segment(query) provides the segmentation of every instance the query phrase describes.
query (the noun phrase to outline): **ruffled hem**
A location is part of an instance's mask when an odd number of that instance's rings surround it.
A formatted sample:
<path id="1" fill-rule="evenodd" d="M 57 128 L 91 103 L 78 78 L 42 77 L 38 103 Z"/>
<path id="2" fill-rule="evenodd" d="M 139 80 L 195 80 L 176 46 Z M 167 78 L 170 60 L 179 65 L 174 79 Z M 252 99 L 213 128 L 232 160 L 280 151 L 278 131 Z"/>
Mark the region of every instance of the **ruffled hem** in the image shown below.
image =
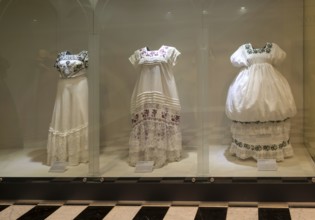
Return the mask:
<path id="1" fill-rule="evenodd" d="M 160 167 L 166 164 L 167 162 L 178 161 L 180 160 L 180 153 L 182 149 L 182 142 L 181 133 L 177 125 L 173 126 L 166 125 L 163 123 L 151 121 L 145 121 L 147 122 L 136 125 L 133 129 L 130 136 L 129 145 L 130 145 L 129 152 L 129 157 L 130 165 L 134 167 L 137 161 L 145 161 L 150 160 L 155 162 L 155 167 Z"/>
<path id="2" fill-rule="evenodd" d="M 180 161 L 181 157 L 181 150 L 169 151 L 162 150 L 153 148 L 148 148 L 144 151 L 136 152 L 129 153 L 129 162 L 130 166 L 136 166 L 137 162 L 140 161 L 154 161 L 154 166 L 155 168 L 159 168 L 165 165 L 170 162 Z"/>
<path id="3" fill-rule="evenodd" d="M 77 165 L 80 163 L 84 163 L 88 162 L 88 130 L 86 126 L 82 126 L 82 128 L 80 129 L 68 131 L 66 136 L 64 132 L 60 134 L 55 132 L 52 130 L 49 131 L 47 149 L 48 156 L 47 157 L 47 164 L 50 165 L 55 161 L 64 162 L 68 162 L 70 166 Z"/>
<path id="4" fill-rule="evenodd" d="M 264 150 L 262 149 L 258 151 L 256 150 L 247 149 L 242 147 L 240 147 L 234 143 L 232 143 L 230 147 L 229 151 L 232 155 L 236 155 L 238 158 L 243 159 L 254 158 L 255 160 L 262 159 L 276 159 L 277 162 L 282 161 L 286 158 L 288 157 L 292 157 L 294 154 L 293 148 L 292 148 L 291 144 L 288 144 L 284 147 L 280 149 L 274 150 Z"/>

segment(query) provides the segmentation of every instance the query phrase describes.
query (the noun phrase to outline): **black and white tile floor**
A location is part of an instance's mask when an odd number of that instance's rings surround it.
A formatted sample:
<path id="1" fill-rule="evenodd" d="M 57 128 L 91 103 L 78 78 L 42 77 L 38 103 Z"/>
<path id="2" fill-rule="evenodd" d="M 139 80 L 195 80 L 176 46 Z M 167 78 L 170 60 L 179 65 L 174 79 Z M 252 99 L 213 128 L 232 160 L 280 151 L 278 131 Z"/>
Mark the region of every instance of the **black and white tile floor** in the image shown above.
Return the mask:
<path id="1" fill-rule="evenodd" d="M 100 219 L 111 220 L 180 220 L 315 220 L 315 203 L 233 203 L 191 202 L 115 202 L 71 201 L 64 202 L 60 201 L 20 201 L 12 202 L 2 201 L 0 204 L 0 220 L 11 220 L 15 219 L 24 220 L 39 220 L 43 219 L 54 220 L 68 220 L 72 219 L 81 220 L 96 220 Z"/>

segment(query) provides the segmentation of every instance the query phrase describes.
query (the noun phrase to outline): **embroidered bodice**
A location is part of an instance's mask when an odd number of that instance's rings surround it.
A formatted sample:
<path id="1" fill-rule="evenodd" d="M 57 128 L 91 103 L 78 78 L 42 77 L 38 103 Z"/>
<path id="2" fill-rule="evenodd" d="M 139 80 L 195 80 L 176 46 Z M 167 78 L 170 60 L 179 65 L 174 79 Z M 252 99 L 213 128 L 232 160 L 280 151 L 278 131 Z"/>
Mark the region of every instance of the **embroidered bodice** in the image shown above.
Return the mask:
<path id="1" fill-rule="evenodd" d="M 162 45 L 158 50 L 150 50 L 146 47 L 140 49 L 134 52 L 134 53 L 129 59 L 132 64 L 137 67 L 137 66 L 141 65 L 145 65 L 160 64 L 158 63 L 165 64 L 170 64 L 171 66 L 175 65 L 176 59 L 179 53 L 176 48 L 169 46 Z"/>
<path id="2" fill-rule="evenodd" d="M 231 60 L 232 64 L 238 67 L 242 67 L 243 66 L 248 67 L 255 64 L 269 64 L 273 65 L 281 62 L 285 59 L 286 55 L 286 54 L 277 44 L 273 43 L 266 43 L 264 47 L 260 48 L 254 48 L 251 43 L 248 43 L 243 45 L 231 56 Z"/>
<path id="3" fill-rule="evenodd" d="M 85 73 L 85 70 L 88 66 L 88 52 L 86 51 L 82 51 L 78 54 L 72 54 L 68 51 L 64 51 L 64 52 L 59 53 L 56 60 L 55 66 L 60 73 L 60 78 L 71 78 L 76 77 Z"/>

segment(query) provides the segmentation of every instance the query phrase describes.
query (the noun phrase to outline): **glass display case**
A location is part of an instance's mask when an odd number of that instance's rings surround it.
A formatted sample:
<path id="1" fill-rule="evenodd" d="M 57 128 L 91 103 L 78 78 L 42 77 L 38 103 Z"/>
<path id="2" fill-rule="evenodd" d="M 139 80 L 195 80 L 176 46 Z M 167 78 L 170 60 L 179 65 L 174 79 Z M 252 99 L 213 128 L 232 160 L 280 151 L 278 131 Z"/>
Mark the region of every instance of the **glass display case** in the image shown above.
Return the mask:
<path id="1" fill-rule="evenodd" d="M 314 88 L 315 3 L 310 0 L 267 0 L 257 1 L 239 0 L 235 1 L 223 0 L 163 0 L 159 1 L 147 0 L 67 0 L 1 0 L 0 5 L 0 51 L 0 176 L 4 178 L 11 177 L 121 177 L 224 177 L 315 177 L 314 155 L 315 151 L 315 102 L 313 98 Z"/>

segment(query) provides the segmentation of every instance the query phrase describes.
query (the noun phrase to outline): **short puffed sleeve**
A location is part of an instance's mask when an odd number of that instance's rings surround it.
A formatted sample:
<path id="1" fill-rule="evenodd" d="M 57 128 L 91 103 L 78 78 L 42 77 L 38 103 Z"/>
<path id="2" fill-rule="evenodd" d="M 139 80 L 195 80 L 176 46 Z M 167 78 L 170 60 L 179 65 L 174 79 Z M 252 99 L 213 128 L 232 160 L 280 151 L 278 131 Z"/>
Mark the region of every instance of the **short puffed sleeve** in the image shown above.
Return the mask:
<path id="1" fill-rule="evenodd" d="M 166 46 L 167 52 L 168 63 L 174 66 L 176 65 L 177 58 L 181 53 L 174 47 L 170 47 Z"/>
<path id="2" fill-rule="evenodd" d="M 272 52 L 272 60 L 273 64 L 277 65 L 283 62 L 286 57 L 286 52 L 281 49 L 277 44 L 273 43 Z"/>
<path id="3" fill-rule="evenodd" d="M 129 58 L 129 60 L 133 66 L 137 67 L 139 63 L 140 59 L 140 54 L 139 50 L 136 50 Z"/>
<path id="4" fill-rule="evenodd" d="M 237 67 L 241 67 L 246 66 L 248 65 L 247 60 L 246 54 L 246 50 L 245 46 L 247 45 L 243 45 L 241 46 L 231 55 L 230 60 L 233 65 Z"/>
<path id="5" fill-rule="evenodd" d="M 54 67 L 58 68 L 58 63 L 62 60 L 64 56 L 70 54 L 70 52 L 68 51 L 64 51 L 59 53 L 58 53 L 54 66 Z"/>
<path id="6" fill-rule="evenodd" d="M 78 54 L 78 59 L 84 63 L 85 68 L 89 67 L 88 66 L 88 62 L 89 58 L 88 55 L 88 51 L 84 51 L 86 50 L 82 51 Z"/>

